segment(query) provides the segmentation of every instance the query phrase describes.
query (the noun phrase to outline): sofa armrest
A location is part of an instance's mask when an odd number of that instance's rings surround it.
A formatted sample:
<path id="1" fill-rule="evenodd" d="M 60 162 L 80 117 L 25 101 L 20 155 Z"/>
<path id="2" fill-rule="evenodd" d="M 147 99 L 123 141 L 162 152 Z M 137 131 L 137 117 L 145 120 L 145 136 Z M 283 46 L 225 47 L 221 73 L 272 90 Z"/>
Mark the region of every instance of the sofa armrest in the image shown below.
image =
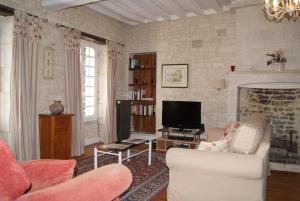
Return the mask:
<path id="1" fill-rule="evenodd" d="M 42 201 L 40 200 L 49 201 L 100 201 L 110 201 L 115 199 L 129 187 L 132 181 L 132 175 L 130 171 L 126 166 L 117 164 L 110 164 L 91 171 L 67 181 L 56 185 L 29 193 L 20 197 L 15 201 Z"/>
<path id="2" fill-rule="evenodd" d="M 222 128 L 211 128 L 207 130 L 207 140 L 208 142 L 220 140 L 219 139 L 224 136 L 224 129 Z"/>
<path id="3" fill-rule="evenodd" d="M 31 187 L 30 192 L 50 186 L 56 184 L 63 182 L 72 178 L 73 176 L 74 168 L 76 164 L 76 160 L 56 160 L 44 159 L 42 160 L 36 160 L 20 162 L 21 167 L 24 169 L 31 182 Z"/>
<path id="4" fill-rule="evenodd" d="M 201 172 L 203 174 L 214 174 L 222 176 L 226 176 L 243 178 L 252 179 L 257 179 L 262 178 L 263 174 L 263 159 L 254 155 L 239 154 L 235 153 L 213 152 L 203 151 L 187 149 L 176 148 L 172 148 L 167 151 L 166 158 L 166 163 L 170 170 L 170 172 L 175 171 L 193 171 L 197 173 Z"/>

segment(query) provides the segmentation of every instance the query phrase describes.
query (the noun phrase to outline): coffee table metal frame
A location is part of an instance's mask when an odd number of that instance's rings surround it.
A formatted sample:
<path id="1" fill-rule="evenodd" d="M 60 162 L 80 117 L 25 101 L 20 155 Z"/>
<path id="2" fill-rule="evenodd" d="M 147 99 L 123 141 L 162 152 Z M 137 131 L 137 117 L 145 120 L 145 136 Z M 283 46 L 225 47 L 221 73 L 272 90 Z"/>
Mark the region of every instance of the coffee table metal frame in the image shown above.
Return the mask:
<path id="1" fill-rule="evenodd" d="M 94 147 L 94 168 L 95 170 L 98 166 L 98 158 L 99 156 L 108 155 L 117 156 L 118 158 L 118 163 L 121 164 L 125 160 L 130 161 L 130 158 L 134 157 L 143 153 L 148 152 L 148 163 L 149 167 L 151 165 L 152 149 L 152 142 L 155 139 L 148 139 L 144 141 L 146 142 L 141 144 L 148 144 L 148 149 L 141 151 L 132 155 L 131 156 L 131 152 L 130 148 L 135 144 L 130 145 L 128 148 L 120 149 L 114 149 L 118 152 L 117 153 L 113 151 L 107 151 L 101 150 L 97 147 Z M 127 156 L 124 158 L 122 158 L 122 152 L 123 150 L 127 150 Z"/>

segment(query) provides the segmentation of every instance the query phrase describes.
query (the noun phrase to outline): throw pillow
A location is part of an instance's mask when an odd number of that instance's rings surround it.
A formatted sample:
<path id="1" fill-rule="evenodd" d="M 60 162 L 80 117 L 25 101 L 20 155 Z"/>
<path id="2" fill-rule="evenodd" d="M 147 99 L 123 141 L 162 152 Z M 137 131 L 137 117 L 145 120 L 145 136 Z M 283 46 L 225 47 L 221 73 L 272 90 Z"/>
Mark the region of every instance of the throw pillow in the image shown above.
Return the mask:
<path id="1" fill-rule="evenodd" d="M 231 145 L 231 149 L 233 152 L 245 154 L 253 154 L 257 149 L 257 148 L 263 137 L 263 128 L 253 126 L 253 125 L 246 123 L 242 125 L 234 137 Z"/>
<path id="2" fill-rule="evenodd" d="M 30 181 L 25 172 L 23 168 L 19 165 L 14 156 L 5 142 L 0 138 L 0 171 L 1 169 L 0 178 L 0 191 L 1 195 L 0 196 L 7 197 L 7 201 L 9 196 L 13 201 L 27 191 L 26 190 L 30 187 Z"/>
<path id="3" fill-rule="evenodd" d="M 224 137 L 233 137 L 234 135 L 240 127 L 240 123 L 238 120 L 237 122 L 233 122 L 229 124 L 229 125 L 224 128 Z"/>
<path id="4" fill-rule="evenodd" d="M 227 152 L 229 148 L 230 143 L 229 142 L 227 139 L 225 139 L 221 140 L 212 142 L 208 142 L 204 141 L 200 142 L 199 147 L 198 145 L 198 150 L 204 151 L 219 152 Z"/>

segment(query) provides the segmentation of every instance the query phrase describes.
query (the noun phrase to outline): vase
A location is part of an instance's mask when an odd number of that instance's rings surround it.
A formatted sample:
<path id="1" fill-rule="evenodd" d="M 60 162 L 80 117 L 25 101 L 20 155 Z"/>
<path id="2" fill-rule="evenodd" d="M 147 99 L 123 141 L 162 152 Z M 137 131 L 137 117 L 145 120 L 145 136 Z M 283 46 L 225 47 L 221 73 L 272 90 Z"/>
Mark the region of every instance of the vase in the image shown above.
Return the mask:
<path id="1" fill-rule="evenodd" d="M 60 102 L 62 101 L 54 101 L 53 104 L 52 103 L 49 107 L 51 114 L 56 115 L 63 113 L 64 109 L 64 107 L 62 103 Z"/>
<path id="2" fill-rule="evenodd" d="M 276 63 L 272 63 L 271 66 L 273 72 L 280 72 L 285 70 L 285 63 L 281 63 L 280 62 Z"/>

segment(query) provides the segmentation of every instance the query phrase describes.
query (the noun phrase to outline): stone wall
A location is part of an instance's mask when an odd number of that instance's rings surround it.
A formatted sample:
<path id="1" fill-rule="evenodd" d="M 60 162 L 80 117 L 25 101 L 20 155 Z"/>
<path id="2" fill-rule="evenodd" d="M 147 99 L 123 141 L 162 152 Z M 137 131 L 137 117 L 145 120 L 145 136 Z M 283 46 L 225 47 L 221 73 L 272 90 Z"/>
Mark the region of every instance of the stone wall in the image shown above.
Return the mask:
<path id="1" fill-rule="evenodd" d="M 129 53 L 148 52 L 157 52 L 157 81 L 156 86 L 157 94 L 156 117 L 156 127 L 160 129 L 161 125 L 162 100 L 177 100 L 202 101 L 202 121 L 207 128 L 217 126 L 217 109 L 216 105 L 219 103 L 220 118 L 219 126 L 223 126 L 226 124 L 227 102 L 227 94 L 226 90 L 217 98 L 217 91 L 212 87 L 212 83 L 219 78 L 225 78 L 230 65 L 235 64 L 235 15 L 230 13 L 207 16 L 200 16 L 181 20 L 153 23 L 142 25 L 132 26 L 129 31 L 127 44 Z M 188 63 L 188 88 L 161 88 L 161 64 L 178 64 L 181 63 Z M 193 42 L 198 44 L 193 46 Z"/>
<path id="2" fill-rule="evenodd" d="M 125 43 L 126 41 L 128 25 L 105 16 L 87 7 L 80 7 L 62 10 L 63 11 L 50 11 L 42 8 L 40 0 L 0 0 L 0 4 L 25 11 L 41 17 L 46 17 L 49 21 L 48 23 L 43 23 L 43 31 L 40 49 L 40 61 L 38 79 L 38 113 L 48 113 L 49 111 L 48 106 L 55 100 L 61 100 L 64 102 L 65 98 L 64 79 L 64 40 L 63 35 L 55 26 L 56 23 L 62 24 L 66 26 L 75 28 L 79 30 L 93 34 L 101 37 Z M 43 47 L 52 47 L 55 51 L 55 59 L 54 80 L 43 79 L 42 72 L 43 67 L 42 63 L 43 51 Z M 127 58 L 125 54 L 123 54 L 121 60 L 122 64 L 118 70 L 118 80 L 117 97 L 120 98 L 127 96 L 127 91 L 121 86 L 124 86 L 125 80 L 123 75 L 127 68 Z M 84 130 L 86 131 L 89 138 L 99 137 L 98 122 L 94 121 L 86 124 Z"/>
<path id="3" fill-rule="evenodd" d="M 271 53 L 276 49 L 283 49 L 287 58 L 286 69 L 291 70 L 300 70 L 300 59 L 299 55 L 300 49 L 300 20 L 295 21 L 284 19 L 278 23 L 265 19 L 263 8 L 263 4 L 259 4 L 261 5 L 242 8 L 236 10 L 236 57 L 237 59 L 236 64 L 238 70 L 247 70 L 248 67 L 251 67 L 255 70 L 270 70 L 270 67 L 266 67 L 266 62 L 269 58 L 264 54 Z"/>
<path id="4" fill-rule="evenodd" d="M 228 123 L 227 118 L 228 114 L 227 109 L 227 89 L 224 90 L 220 97 L 216 98 L 216 93 L 212 86 L 213 81 L 218 78 L 228 78 L 229 65 L 236 65 L 237 71 L 247 71 L 249 66 L 255 71 L 272 71 L 265 65 L 268 58 L 265 54 L 276 49 L 282 49 L 286 52 L 287 62 L 286 66 L 287 70 L 300 70 L 300 58 L 298 54 L 300 51 L 300 21 L 290 21 L 284 20 L 280 23 L 269 21 L 265 18 L 262 5 L 258 6 L 241 7 L 230 13 L 220 13 L 216 15 L 206 16 L 200 16 L 187 19 L 172 21 L 152 23 L 130 27 L 128 38 L 128 53 L 145 52 L 157 52 L 157 119 L 156 124 L 157 128 L 161 128 L 161 100 L 193 100 L 202 102 L 202 120 L 205 124 L 207 128 L 216 126 L 217 118 L 216 114 L 217 110 L 216 105 L 220 100 L 220 120 L 219 127 L 223 126 Z M 186 89 L 170 89 L 161 87 L 161 64 L 189 63 L 189 87 Z M 197 47 L 192 47 L 193 41 L 200 45 Z"/>
<path id="5" fill-rule="evenodd" d="M 270 157 L 270 161 L 275 162 L 283 163 L 300 164 L 300 89 L 256 89 L 240 88 L 240 120 L 244 121 L 247 117 L 253 113 L 262 113 L 266 115 L 270 122 L 272 127 L 271 144 Z"/>

